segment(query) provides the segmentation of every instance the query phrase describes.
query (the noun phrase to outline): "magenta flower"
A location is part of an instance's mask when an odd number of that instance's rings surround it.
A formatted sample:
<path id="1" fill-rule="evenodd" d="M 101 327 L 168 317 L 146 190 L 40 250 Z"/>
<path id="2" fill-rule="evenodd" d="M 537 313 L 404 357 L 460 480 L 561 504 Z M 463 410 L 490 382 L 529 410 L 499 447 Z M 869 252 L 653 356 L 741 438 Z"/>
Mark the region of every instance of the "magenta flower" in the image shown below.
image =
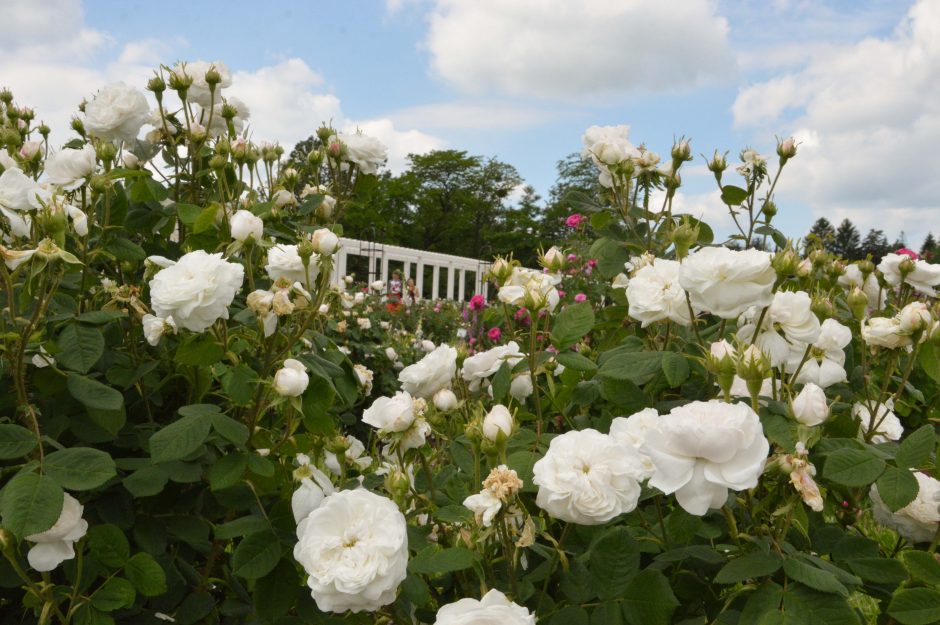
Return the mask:
<path id="1" fill-rule="evenodd" d="M 564 298 L 566 293 L 562 290 L 561 289 L 557 289 L 557 291 L 559 298 Z"/>
<path id="2" fill-rule="evenodd" d="M 586 301 L 587 297 L 584 293 L 579 293 L 574 297 L 574 301 L 578 303 Z"/>
<path id="3" fill-rule="evenodd" d="M 909 256 L 912 260 L 920 260 L 920 255 L 916 252 L 908 248 L 904 247 L 896 251 L 896 254 Z"/>
<path id="4" fill-rule="evenodd" d="M 486 302 L 484 297 L 479 294 L 475 294 L 470 300 L 469 304 L 471 309 L 476 311 L 481 310 L 486 307 Z"/>
<path id="5" fill-rule="evenodd" d="M 567 218 L 565 223 L 567 227 L 572 228 L 578 228 L 581 224 L 584 219 L 584 216 L 578 213 L 574 213 Z"/>
<path id="6" fill-rule="evenodd" d="M 494 342 L 498 342 L 501 337 L 501 331 L 499 327 L 493 327 L 486 333 L 489 339 Z"/>

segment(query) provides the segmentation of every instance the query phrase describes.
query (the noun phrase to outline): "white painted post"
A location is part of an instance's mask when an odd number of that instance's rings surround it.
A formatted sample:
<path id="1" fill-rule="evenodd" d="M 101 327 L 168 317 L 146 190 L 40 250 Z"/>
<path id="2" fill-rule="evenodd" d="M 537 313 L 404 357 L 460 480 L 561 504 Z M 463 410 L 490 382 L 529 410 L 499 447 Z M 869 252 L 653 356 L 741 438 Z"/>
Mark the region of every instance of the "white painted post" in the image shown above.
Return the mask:
<path id="1" fill-rule="evenodd" d="M 455 269 L 451 263 L 448 267 L 446 299 L 451 300 L 455 299 L 454 298 Z"/>
<path id="2" fill-rule="evenodd" d="M 381 258 L 381 273 L 380 280 L 387 284 L 388 280 L 389 264 L 389 259 L 386 253 L 383 251 Z"/>
<path id="3" fill-rule="evenodd" d="M 419 259 L 416 265 L 416 290 L 420 298 L 424 299 L 423 285 L 424 267 L 424 263 Z"/>
<path id="4" fill-rule="evenodd" d="M 439 289 L 440 267 L 439 265 L 435 264 L 432 269 L 432 300 L 436 301 L 439 297 Z"/>
<path id="5" fill-rule="evenodd" d="M 465 277 L 466 269 L 460 269 L 459 272 L 458 298 L 458 301 L 465 301 L 465 293 L 466 275 Z"/>
<path id="6" fill-rule="evenodd" d="M 341 248 L 337 254 L 335 267 L 338 277 L 337 283 L 342 282 L 347 274 L 347 257 L 348 253 L 345 248 Z"/>
<path id="7" fill-rule="evenodd" d="M 411 263 L 410 261 L 404 261 L 402 281 L 404 285 L 410 277 Z"/>

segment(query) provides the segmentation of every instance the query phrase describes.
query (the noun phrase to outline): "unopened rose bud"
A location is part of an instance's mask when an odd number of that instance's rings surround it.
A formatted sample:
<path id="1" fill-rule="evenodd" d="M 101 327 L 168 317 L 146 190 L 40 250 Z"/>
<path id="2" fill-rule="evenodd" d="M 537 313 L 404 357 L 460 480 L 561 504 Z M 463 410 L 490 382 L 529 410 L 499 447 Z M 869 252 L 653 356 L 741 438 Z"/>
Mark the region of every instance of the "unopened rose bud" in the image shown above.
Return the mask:
<path id="1" fill-rule="evenodd" d="M 681 260 L 687 256 L 690 247 L 696 243 L 700 234 L 700 229 L 698 225 L 693 226 L 686 218 L 678 225 L 673 228 L 669 234 L 670 241 L 675 245 L 677 259 Z"/>
<path id="2" fill-rule="evenodd" d="M 867 309 L 870 303 L 868 295 L 860 288 L 856 286 L 848 293 L 846 300 L 848 305 L 856 319 L 861 319 L 865 317 Z"/>
<path id="3" fill-rule="evenodd" d="M 859 261 L 856 263 L 859 269 L 862 273 L 865 278 L 869 275 L 873 273 L 875 269 L 874 263 L 868 259 Z"/>
<path id="4" fill-rule="evenodd" d="M 809 259 L 812 263 L 814 267 L 818 267 L 822 265 L 828 261 L 828 256 L 825 251 L 818 249 L 812 251 L 809 255 Z"/>
<path id="5" fill-rule="evenodd" d="M 12 103 L 13 99 L 13 95 L 11 91 L 7 88 L 3 88 L 0 92 L 0 102 L 2 102 L 8 106 Z"/>
<path id="6" fill-rule="evenodd" d="M 219 71 L 214 67 L 216 66 L 211 66 L 205 74 L 205 82 L 209 85 L 210 91 L 214 91 L 215 87 L 222 82 L 222 77 Z"/>
<path id="7" fill-rule="evenodd" d="M 456 407 L 458 403 L 458 399 L 452 390 L 448 389 L 441 389 L 433 396 L 433 403 L 437 409 L 443 412 L 449 411 Z"/>
<path id="8" fill-rule="evenodd" d="M 205 127 L 197 122 L 193 122 L 189 129 L 190 136 L 192 141 L 196 142 L 200 142 L 206 139 L 207 135 L 207 131 Z"/>
<path id="9" fill-rule="evenodd" d="M 772 265 L 779 277 L 784 278 L 791 276 L 795 274 L 800 263 L 800 258 L 790 246 L 776 253 L 773 258 Z"/>
<path id="10" fill-rule="evenodd" d="M 221 109 L 221 117 L 227 121 L 231 121 L 237 116 L 238 112 L 237 108 L 225 102 Z"/>
<path id="11" fill-rule="evenodd" d="M 819 295 L 813 297 L 811 304 L 811 310 L 821 321 L 830 318 L 836 317 L 836 308 L 833 302 L 829 298 Z"/>
<path id="12" fill-rule="evenodd" d="M 728 165 L 726 157 L 728 153 L 721 154 L 716 150 L 714 153 L 713 158 L 708 162 L 707 167 L 715 176 L 719 183 L 723 172 L 727 169 Z"/>
<path id="13" fill-rule="evenodd" d="M 772 219 L 777 214 L 778 210 L 776 204 L 772 201 L 768 200 L 765 204 L 763 209 L 763 213 L 768 219 Z"/>
<path id="14" fill-rule="evenodd" d="M 339 245 L 339 240 L 335 233 L 326 228 L 322 228 L 315 231 L 312 235 L 311 240 L 316 253 L 325 256 L 331 255 L 335 252 Z"/>
<path id="15" fill-rule="evenodd" d="M 309 377 L 306 371 L 306 367 L 300 362 L 294 359 L 288 359 L 284 361 L 283 367 L 276 372 L 274 379 L 274 388 L 275 392 L 284 397 L 296 397 L 302 395 L 309 383 Z"/>
<path id="16" fill-rule="evenodd" d="M 916 261 L 908 256 L 899 264 L 898 269 L 901 275 L 903 281 L 909 274 L 913 272 L 916 267 Z"/>
<path id="17" fill-rule="evenodd" d="M 806 384 L 799 394 L 791 401 L 791 409 L 795 419 L 804 425 L 812 427 L 822 424 L 829 416 L 829 408 L 824 390 L 812 382 Z"/>
<path id="18" fill-rule="evenodd" d="M 322 144 L 326 145 L 335 134 L 335 131 L 331 128 L 325 125 L 319 127 L 316 132 L 316 135 Z"/>
<path id="19" fill-rule="evenodd" d="M 486 439 L 492 442 L 498 442 L 509 438 L 512 434 L 514 427 L 513 417 L 509 410 L 501 404 L 496 404 L 490 411 L 483 420 L 482 429 L 483 434 Z"/>
<path id="20" fill-rule="evenodd" d="M 781 165 L 785 163 L 791 158 L 795 156 L 797 152 L 797 145 L 794 138 L 791 137 L 782 141 L 777 144 L 777 153 L 780 158 Z"/>
<path id="21" fill-rule="evenodd" d="M 677 162 L 683 162 L 692 160 L 690 142 L 686 139 L 683 138 L 673 145 L 671 153 L 672 159 Z"/>
<path id="22" fill-rule="evenodd" d="M 86 137 L 85 131 L 84 124 L 81 119 L 77 117 L 73 117 L 71 120 L 70 125 L 73 130 L 82 137 Z"/>
<path id="23" fill-rule="evenodd" d="M 307 157 L 307 161 L 310 166 L 315 169 L 319 169 L 323 162 L 325 155 L 323 151 L 318 149 L 315 149 L 308 153 Z"/>
<path id="24" fill-rule="evenodd" d="M 497 257 L 494 261 L 489 270 L 489 275 L 497 281 L 497 283 L 502 284 L 512 275 L 513 271 L 512 263 L 508 260 L 502 257 Z"/>
<path id="25" fill-rule="evenodd" d="M 902 331 L 913 334 L 922 331 L 930 326 L 932 321 L 931 314 L 925 303 L 920 301 L 914 301 L 902 308 L 898 314 L 898 318 Z"/>
<path id="26" fill-rule="evenodd" d="M 210 168 L 216 171 L 219 171 L 225 168 L 228 162 L 227 158 L 225 156 L 218 154 L 212 156 L 209 160 L 208 164 Z"/>
<path id="27" fill-rule="evenodd" d="M 153 92 L 158 100 L 159 101 L 163 93 L 167 87 L 166 83 L 161 76 L 155 76 L 148 81 L 146 86 L 147 90 Z"/>
<path id="28" fill-rule="evenodd" d="M 97 193 L 101 193 L 107 190 L 108 186 L 108 180 L 105 176 L 98 174 L 92 176 L 89 182 L 89 187 L 93 191 Z"/>
<path id="29" fill-rule="evenodd" d="M 39 125 L 38 130 L 39 134 L 45 138 L 49 138 L 48 137 L 51 131 L 50 127 L 44 123 Z"/>
<path id="30" fill-rule="evenodd" d="M 320 219 L 324 221 L 330 220 L 334 212 L 337 201 L 336 199 L 329 195 L 324 195 L 322 200 L 315 212 L 316 216 Z"/>
<path id="31" fill-rule="evenodd" d="M 560 271 L 564 268 L 566 260 L 565 254 L 555 246 L 554 246 L 540 255 L 539 260 L 540 265 L 551 272 L 556 273 Z"/>
<path id="32" fill-rule="evenodd" d="M 808 259 L 804 259 L 799 262 L 796 272 L 796 275 L 801 278 L 808 277 L 812 272 L 813 267 L 811 261 Z"/>

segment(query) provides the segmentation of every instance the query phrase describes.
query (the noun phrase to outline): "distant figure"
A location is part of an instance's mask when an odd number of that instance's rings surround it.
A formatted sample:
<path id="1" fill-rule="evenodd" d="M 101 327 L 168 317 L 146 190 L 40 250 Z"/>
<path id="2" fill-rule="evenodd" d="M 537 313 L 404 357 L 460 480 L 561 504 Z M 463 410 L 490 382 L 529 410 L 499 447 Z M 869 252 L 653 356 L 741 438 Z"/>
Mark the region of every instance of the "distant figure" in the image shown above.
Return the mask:
<path id="1" fill-rule="evenodd" d="M 388 290 L 386 307 L 391 311 L 394 312 L 398 310 L 402 303 L 402 289 L 401 272 L 398 270 L 394 270 L 388 284 Z"/>
<path id="2" fill-rule="evenodd" d="M 409 307 L 417 303 L 418 296 L 414 278 L 409 278 L 406 283 L 405 290 L 405 298 L 404 302 L 406 307 Z"/>

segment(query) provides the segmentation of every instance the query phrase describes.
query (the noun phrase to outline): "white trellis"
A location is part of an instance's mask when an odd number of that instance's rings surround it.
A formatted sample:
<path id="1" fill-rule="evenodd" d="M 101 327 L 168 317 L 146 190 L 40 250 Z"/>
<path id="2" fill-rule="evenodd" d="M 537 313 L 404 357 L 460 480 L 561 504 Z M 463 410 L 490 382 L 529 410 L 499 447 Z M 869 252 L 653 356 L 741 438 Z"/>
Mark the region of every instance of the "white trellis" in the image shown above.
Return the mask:
<path id="1" fill-rule="evenodd" d="M 357 276 L 357 279 L 381 280 L 387 283 L 390 273 L 389 264 L 397 262 L 402 263 L 402 279 L 405 283 L 410 277 L 414 278 L 417 291 L 423 299 L 445 299 L 466 301 L 476 293 L 488 297 L 488 285 L 484 277 L 490 266 L 490 262 L 476 259 L 341 237 L 341 246 L 336 255 L 331 280 L 338 284 L 348 272 L 350 257 L 358 256 L 367 259 L 368 276 Z M 431 285 L 425 284 L 425 270 L 428 266 L 432 268 Z M 445 280 L 442 286 L 442 276 Z"/>

